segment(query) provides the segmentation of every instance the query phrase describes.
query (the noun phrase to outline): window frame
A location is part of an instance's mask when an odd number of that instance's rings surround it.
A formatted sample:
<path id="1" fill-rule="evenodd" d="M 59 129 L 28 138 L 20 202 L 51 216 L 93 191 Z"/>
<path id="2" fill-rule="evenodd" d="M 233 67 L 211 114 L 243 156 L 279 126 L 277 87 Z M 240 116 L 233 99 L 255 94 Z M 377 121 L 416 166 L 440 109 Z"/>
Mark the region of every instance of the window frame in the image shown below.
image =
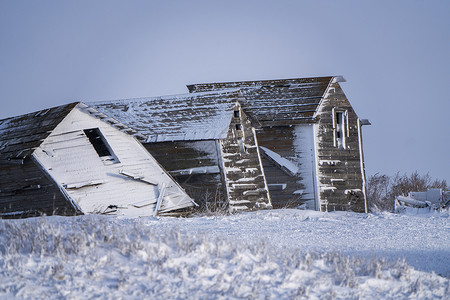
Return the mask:
<path id="1" fill-rule="evenodd" d="M 118 158 L 107 141 L 101 130 L 97 127 L 98 128 L 94 128 L 82 129 L 83 133 L 89 141 L 92 146 L 99 157 L 105 165 L 120 163 Z M 107 150 L 108 154 L 104 155 L 103 151 Z M 94 131 L 94 134 L 93 134 L 88 131 Z M 99 141 L 101 143 L 99 146 Z"/>
<path id="2" fill-rule="evenodd" d="M 347 149 L 347 139 L 349 136 L 348 112 L 348 111 L 344 109 L 333 108 L 332 112 L 333 134 L 333 146 L 339 149 L 343 150 Z"/>

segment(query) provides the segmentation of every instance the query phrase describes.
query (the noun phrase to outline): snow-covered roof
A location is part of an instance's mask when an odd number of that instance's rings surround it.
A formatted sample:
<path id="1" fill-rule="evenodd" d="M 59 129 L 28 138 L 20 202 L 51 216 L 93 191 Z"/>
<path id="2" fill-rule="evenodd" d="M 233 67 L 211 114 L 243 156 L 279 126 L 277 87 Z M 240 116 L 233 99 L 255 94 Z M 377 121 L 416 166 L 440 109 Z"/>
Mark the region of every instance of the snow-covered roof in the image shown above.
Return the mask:
<path id="1" fill-rule="evenodd" d="M 78 103 L 72 103 L 43 110 L 23 115 L 0 120 L 0 159 L 22 159 L 30 155 L 50 134 L 53 130 L 67 115 Z"/>
<path id="2" fill-rule="evenodd" d="M 340 79 L 340 77 L 330 77 L 299 78 L 291 79 L 248 81 L 216 83 L 193 84 L 187 86 L 191 93 L 219 90 L 240 88 L 245 98 L 241 103 L 242 107 L 248 116 L 263 126 L 267 126 L 288 125 L 314 121 L 313 117 L 326 90 L 334 78 Z"/>
<path id="3" fill-rule="evenodd" d="M 136 136 L 142 140 L 148 138 L 139 136 L 136 131 L 112 118 L 81 102 L 75 102 L 68 104 L 42 110 L 23 115 L 12 117 L 6 119 L 0 120 L 0 160 L 23 159 L 31 154 L 51 133 L 62 120 L 76 107 L 88 114 L 105 122 L 121 131 L 131 135 Z"/>
<path id="4" fill-rule="evenodd" d="M 209 92 L 156 97 L 140 98 L 87 103 L 92 107 L 105 114 L 112 117 L 135 130 L 140 134 L 148 137 L 147 142 L 155 142 L 189 140 L 225 139 L 226 137 L 235 106 L 239 99 L 242 95 L 238 89 L 215 92 Z"/>

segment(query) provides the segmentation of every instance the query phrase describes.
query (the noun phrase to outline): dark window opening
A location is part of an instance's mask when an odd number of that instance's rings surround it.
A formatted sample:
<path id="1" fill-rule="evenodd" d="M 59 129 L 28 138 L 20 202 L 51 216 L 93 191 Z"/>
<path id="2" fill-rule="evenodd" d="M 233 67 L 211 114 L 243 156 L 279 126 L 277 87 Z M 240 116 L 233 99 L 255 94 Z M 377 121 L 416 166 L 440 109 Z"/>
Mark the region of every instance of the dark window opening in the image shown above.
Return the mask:
<path id="1" fill-rule="evenodd" d="M 345 142 L 346 144 L 345 137 L 346 124 L 345 119 L 344 112 L 340 111 L 336 112 L 335 113 L 335 128 L 336 146 L 340 149 L 345 149 L 346 147 Z"/>
<path id="2" fill-rule="evenodd" d="M 239 118 L 240 116 L 240 111 L 239 110 L 235 110 L 234 112 L 234 116 L 235 118 Z"/>
<path id="3" fill-rule="evenodd" d="M 240 124 L 236 124 L 236 130 L 242 130 L 242 125 Z"/>
<path id="4" fill-rule="evenodd" d="M 90 142 L 100 157 L 111 156 L 113 156 L 112 155 L 101 134 L 101 133 L 98 128 L 93 128 L 95 129 L 89 129 L 83 130 L 85 134 L 88 138 Z"/>
<path id="5" fill-rule="evenodd" d="M 339 124 L 337 125 L 342 124 L 343 118 L 343 113 L 341 112 L 337 112 L 336 115 L 336 123 Z"/>

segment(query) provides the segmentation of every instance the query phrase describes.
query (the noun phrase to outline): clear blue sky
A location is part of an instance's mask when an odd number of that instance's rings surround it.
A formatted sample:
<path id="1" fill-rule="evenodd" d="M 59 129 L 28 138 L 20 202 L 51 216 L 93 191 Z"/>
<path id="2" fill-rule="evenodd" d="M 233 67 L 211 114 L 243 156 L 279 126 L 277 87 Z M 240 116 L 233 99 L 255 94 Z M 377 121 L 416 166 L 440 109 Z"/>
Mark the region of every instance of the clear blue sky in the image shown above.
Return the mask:
<path id="1" fill-rule="evenodd" d="M 342 86 L 359 116 L 370 120 L 374 124 L 363 129 L 367 171 L 369 175 L 377 172 L 391 174 L 397 171 L 410 173 L 416 170 L 450 182 L 450 98 L 448 90 L 450 82 L 450 1 L 251 1 L 194 1 L 0 1 L 0 119 L 80 100 L 102 100 L 187 93 L 186 84 L 207 82 L 268 79 L 336 75 L 344 75 L 347 80 Z"/>

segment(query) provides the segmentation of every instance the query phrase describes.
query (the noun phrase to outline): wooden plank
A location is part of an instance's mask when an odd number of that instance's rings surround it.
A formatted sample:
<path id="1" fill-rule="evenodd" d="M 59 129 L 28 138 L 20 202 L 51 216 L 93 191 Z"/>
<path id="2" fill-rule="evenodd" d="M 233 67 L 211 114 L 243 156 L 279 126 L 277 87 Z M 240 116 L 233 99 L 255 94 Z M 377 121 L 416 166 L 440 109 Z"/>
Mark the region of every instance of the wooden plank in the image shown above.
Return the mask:
<path id="1" fill-rule="evenodd" d="M 44 214 L 51 215 L 55 213 L 73 215 L 76 213 L 73 208 L 67 202 L 56 185 L 48 179 L 36 165 L 29 158 L 24 160 L 24 164 L 12 166 L 8 168 L 0 168 L 0 215 L 3 213 L 12 213 L 18 211 L 23 211 L 29 213 L 20 214 L 16 217 Z"/>

